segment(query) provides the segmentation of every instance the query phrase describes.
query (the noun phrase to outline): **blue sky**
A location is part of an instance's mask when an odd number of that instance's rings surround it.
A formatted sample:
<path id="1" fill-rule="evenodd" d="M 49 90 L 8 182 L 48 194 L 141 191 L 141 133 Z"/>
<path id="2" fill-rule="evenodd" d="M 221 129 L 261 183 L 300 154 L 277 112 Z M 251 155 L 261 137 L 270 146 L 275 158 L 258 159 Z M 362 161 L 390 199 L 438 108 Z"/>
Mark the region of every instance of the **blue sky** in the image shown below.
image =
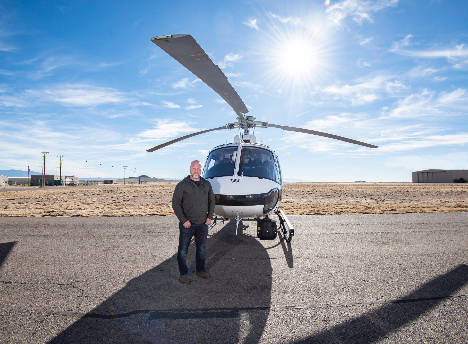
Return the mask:
<path id="1" fill-rule="evenodd" d="M 285 180 L 295 180 L 343 182 L 360 180 L 382 182 L 411 181 L 411 171 L 432 168 L 465 170 L 468 166 L 468 2 L 461 0 L 405 0 L 279 1 L 113 1 L 0 1 L 0 169 L 42 170 L 42 151 L 47 151 L 46 174 L 59 172 L 59 155 L 63 156 L 62 173 L 82 177 L 122 177 L 127 165 L 126 176 L 148 175 L 163 178 L 181 178 L 187 175 L 190 161 L 198 159 L 204 162 L 210 149 L 219 144 L 231 142 L 238 131 L 223 130 L 195 137 L 152 153 L 145 152 L 148 148 L 186 134 L 220 126 L 235 120 L 235 113 L 217 94 L 150 41 L 151 37 L 169 34 L 191 34 L 227 76 L 250 110 L 249 115 L 270 123 L 314 129 L 378 145 L 379 149 L 370 149 L 329 139 L 272 129 L 256 129 L 257 140 L 272 147 L 279 156 Z"/>

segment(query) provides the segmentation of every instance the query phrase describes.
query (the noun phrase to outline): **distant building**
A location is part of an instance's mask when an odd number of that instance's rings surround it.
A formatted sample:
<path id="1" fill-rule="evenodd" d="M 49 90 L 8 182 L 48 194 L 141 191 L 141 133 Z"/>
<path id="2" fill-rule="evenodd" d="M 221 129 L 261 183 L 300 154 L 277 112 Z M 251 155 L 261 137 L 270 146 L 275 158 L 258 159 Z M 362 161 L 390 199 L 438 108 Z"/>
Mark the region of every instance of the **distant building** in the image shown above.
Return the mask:
<path id="1" fill-rule="evenodd" d="M 63 181 L 64 185 L 78 185 L 79 183 L 79 178 L 74 176 L 65 176 Z"/>
<path id="2" fill-rule="evenodd" d="M 412 173 L 412 183 L 456 183 L 462 182 L 460 183 L 468 182 L 468 170 L 446 170 L 431 169 L 413 172 Z"/>
<path id="3" fill-rule="evenodd" d="M 27 177 L 8 177 L 8 184 L 11 185 L 29 185 L 29 178 Z"/>
<path id="4" fill-rule="evenodd" d="M 3 186 L 8 184 L 8 176 L 6 176 L 0 175 L 0 185 Z"/>
<path id="5" fill-rule="evenodd" d="M 60 185 L 60 176 L 58 175 L 45 175 L 45 185 L 49 186 L 56 185 Z M 42 186 L 43 180 L 43 176 L 42 174 L 40 175 L 31 175 L 31 185 L 34 186 Z"/>

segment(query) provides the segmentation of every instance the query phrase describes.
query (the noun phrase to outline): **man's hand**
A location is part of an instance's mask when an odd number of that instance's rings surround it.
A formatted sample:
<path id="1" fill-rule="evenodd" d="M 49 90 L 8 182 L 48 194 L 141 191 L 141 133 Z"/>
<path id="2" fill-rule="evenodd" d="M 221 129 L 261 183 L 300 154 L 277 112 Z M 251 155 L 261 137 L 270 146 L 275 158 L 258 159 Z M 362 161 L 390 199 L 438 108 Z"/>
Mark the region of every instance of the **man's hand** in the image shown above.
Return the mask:
<path id="1" fill-rule="evenodd" d="M 189 220 L 188 220 L 184 223 L 183 224 L 184 228 L 190 228 L 191 224 Z"/>
<path id="2" fill-rule="evenodd" d="M 211 223 L 211 219 L 209 218 L 207 218 L 205 224 L 209 226 Z"/>

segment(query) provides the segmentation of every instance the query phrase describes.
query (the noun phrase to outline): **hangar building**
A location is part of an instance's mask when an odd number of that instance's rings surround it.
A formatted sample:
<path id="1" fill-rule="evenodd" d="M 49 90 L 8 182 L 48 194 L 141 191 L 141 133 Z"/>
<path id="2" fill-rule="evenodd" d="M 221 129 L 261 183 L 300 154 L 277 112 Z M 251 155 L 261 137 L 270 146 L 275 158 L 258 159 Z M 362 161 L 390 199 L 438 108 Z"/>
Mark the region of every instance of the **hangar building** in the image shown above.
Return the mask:
<path id="1" fill-rule="evenodd" d="M 468 170 L 448 170 L 431 169 L 413 172 L 412 173 L 412 183 L 449 183 L 468 182 Z"/>

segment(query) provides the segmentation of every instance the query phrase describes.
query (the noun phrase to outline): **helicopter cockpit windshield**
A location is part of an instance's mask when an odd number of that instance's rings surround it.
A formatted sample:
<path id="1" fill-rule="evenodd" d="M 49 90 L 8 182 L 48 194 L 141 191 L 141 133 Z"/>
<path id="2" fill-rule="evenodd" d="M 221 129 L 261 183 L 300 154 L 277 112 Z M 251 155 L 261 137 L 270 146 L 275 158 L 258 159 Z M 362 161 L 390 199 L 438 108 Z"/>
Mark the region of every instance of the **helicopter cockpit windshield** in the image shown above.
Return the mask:
<path id="1" fill-rule="evenodd" d="M 210 154 L 205 165 L 204 178 L 208 179 L 209 178 L 227 176 L 233 176 L 235 167 L 235 153 L 238 147 L 232 146 L 213 150 Z"/>
<path id="2" fill-rule="evenodd" d="M 277 181 L 277 177 L 274 158 L 272 152 L 268 150 L 262 148 L 252 147 L 243 147 L 238 174 L 240 176 L 247 176 L 270 179 L 270 180 Z"/>

